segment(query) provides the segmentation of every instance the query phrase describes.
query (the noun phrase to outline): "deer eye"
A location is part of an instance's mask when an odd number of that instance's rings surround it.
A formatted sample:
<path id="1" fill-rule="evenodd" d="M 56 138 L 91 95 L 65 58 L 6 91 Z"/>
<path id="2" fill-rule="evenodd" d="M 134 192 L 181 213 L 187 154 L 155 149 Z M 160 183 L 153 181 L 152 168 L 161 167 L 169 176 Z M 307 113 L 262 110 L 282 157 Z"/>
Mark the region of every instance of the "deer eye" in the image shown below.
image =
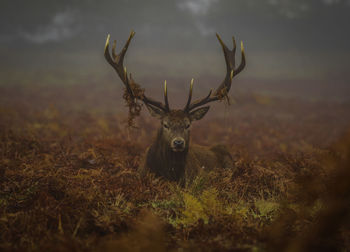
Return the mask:
<path id="1" fill-rule="evenodd" d="M 163 124 L 164 128 L 168 129 L 169 128 L 168 124 L 165 123 Z"/>
<path id="2" fill-rule="evenodd" d="M 187 124 L 185 127 L 185 129 L 188 129 L 190 126 L 190 124 Z"/>

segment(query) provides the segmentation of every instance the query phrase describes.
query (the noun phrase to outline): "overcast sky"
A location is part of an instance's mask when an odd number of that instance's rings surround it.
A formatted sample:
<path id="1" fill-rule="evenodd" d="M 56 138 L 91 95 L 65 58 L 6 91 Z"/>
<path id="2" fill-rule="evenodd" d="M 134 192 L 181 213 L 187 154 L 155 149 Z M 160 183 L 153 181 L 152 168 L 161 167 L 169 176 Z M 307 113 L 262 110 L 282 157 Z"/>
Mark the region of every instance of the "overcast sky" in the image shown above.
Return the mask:
<path id="1" fill-rule="evenodd" d="M 139 76 L 155 75 L 163 77 L 177 75 L 186 77 L 192 75 L 196 77 L 202 74 L 223 75 L 224 65 L 222 54 L 214 32 L 219 33 L 228 45 L 231 41 L 230 37 L 234 34 L 238 41 L 243 39 L 247 55 L 247 70 L 241 77 L 247 79 L 280 80 L 302 79 L 307 80 L 349 81 L 350 35 L 349 31 L 350 17 L 350 0 L 161 0 L 138 1 L 132 0 L 39 0 L 2 0 L 0 12 L 0 42 L 1 64 L 4 69 L 42 69 L 60 67 L 76 68 L 80 71 L 96 71 L 102 74 L 110 70 L 105 64 L 102 54 L 106 36 L 109 32 L 112 38 L 124 43 L 132 29 L 137 32 L 128 53 L 127 62 Z"/>

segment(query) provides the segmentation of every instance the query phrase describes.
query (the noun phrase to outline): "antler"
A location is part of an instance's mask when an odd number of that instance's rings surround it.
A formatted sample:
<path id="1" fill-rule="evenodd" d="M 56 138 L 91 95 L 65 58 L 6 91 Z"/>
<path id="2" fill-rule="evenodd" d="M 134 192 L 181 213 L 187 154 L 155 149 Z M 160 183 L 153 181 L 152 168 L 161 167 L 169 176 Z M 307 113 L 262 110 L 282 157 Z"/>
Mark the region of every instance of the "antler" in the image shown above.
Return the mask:
<path id="1" fill-rule="evenodd" d="M 242 57 L 241 62 L 237 69 L 235 69 L 235 62 L 236 42 L 233 36 L 232 38 L 233 42 L 233 49 L 229 50 L 217 33 L 216 35 L 222 47 L 225 59 L 227 71 L 225 78 L 218 88 L 217 88 L 213 94 L 213 90 L 210 90 L 209 94 L 205 97 L 201 99 L 195 101 L 191 104 L 193 85 L 193 78 L 191 81 L 189 95 L 187 103 L 184 109 L 185 112 L 189 112 L 195 108 L 199 107 L 213 101 L 221 100 L 226 97 L 231 87 L 231 84 L 233 77 L 240 73 L 244 68 L 246 63 L 243 42 L 241 42 L 241 51 Z"/>
<path id="2" fill-rule="evenodd" d="M 115 69 L 118 75 L 124 84 L 126 88 L 126 96 L 129 96 L 134 102 L 136 98 L 137 99 L 143 101 L 147 105 L 155 107 L 163 111 L 168 112 L 169 110 L 169 106 L 167 94 L 166 80 L 164 86 L 164 95 L 165 105 L 148 97 L 144 94 L 144 90 L 135 82 L 130 73 L 129 78 L 127 72 L 126 67 L 124 67 L 123 62 L 126 52 L 132 39 L 136 32 L 132 31 L 131 32 L 128 39 L 120 53 L 118 54 L 115 53 L 116 43 L 115 39 L 112 48 L 112 58 L 109 51 L 109 45 L 110 35 L 108 34 L 106 41 L 104 52 L 104 55 L 109 64 Z"/>

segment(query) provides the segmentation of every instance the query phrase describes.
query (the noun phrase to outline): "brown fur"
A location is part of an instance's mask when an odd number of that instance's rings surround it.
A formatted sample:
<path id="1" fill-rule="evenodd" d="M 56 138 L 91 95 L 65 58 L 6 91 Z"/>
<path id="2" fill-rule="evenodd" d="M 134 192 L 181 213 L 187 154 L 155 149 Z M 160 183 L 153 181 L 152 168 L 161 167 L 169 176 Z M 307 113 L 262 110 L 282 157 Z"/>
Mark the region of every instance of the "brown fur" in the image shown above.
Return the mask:
<path id="1" fill-rule="evenodd" d="M 186 129 L 186 124 L 191 122 L 191 116 L 181 111 L 176 110 L 171 112 L 167 115 L 163 115 L 161 118 L 162 125 L 158 131 L 158 133 L 154 142 L 147 150 L 144 160 L 143 166 L 140 167 L 141 173 L 144 174 L 148 172 L 151 172 L 158 176 L 163 177 L 169 180 L 179 182 L 182 184 L 190 182 L 202 171 L 209 171 L 215 168 L 233 168 L 232 158 L 226 147 L 222 145 L 218 145 L 211 147 L 211 148 L 194 144 L 190 146 L 190 133 L 189 129 Z M 171 140 L 176 137 L 182 137 L 185 141 L 185 147 L 183 151 L 178 152 L 174 152 L 171 147 Z M 165 123 L 169 128 L 169 130 L 163 126 Z M 200 116 L 195 118 L 200 120 Z"/>
<path id="2" fill-rule="evenodd" d="M 149 97 L 144 94 L 144 90 L 133 79 L 127 72 L 123 64 L 124 57 L 131 40 L 135 34 L 133 30 L 119 55 L 115 52 L 116 42 L 114 41 L 111 55 L 109 49 L 109 41 L 110 37 L 108 34 L 105 46 L 104 55 L 107 61 L 116 71 L 125 86 L 124 98 L 129 108 L 129 125 L 131 127 L 134 117 L 140 114 L 141 106 L 137 101 L 142 101 L 153 116 L 157 117 L 161 119 L 162 125 L 159 130 L 155 141 L 148 149 L 143 168 L 142 173 L 149 171 L 173 181 L 184 181 L 186 182 L 196 176 L 200 170 L 207 170 L 216 167 L 232 167 L 232 159 L 226 148 L 222 146 L 215 146 L 210 149 L 198 146 L 189 147 L 189 130 L 191 123 L 196 120 L 200 120 L 208 112 L 209 108 L 206 104 L 216 101 L 221 101 L 228 98 L 227 95 L 231 87 L 232 78 L 241 72 L 245 66 L 245 55 L 243 45 L 241 42 L 242 59 L 239 66 L 235 69 L 235 62 L 236 42 L 232 36 L 233 47 L 232 51 L 226 46 L 218 34 L 216 34 L 218 40 L 221 45 L 224 54 L 226 66 L 226 74 L 222 83 L 217 87 L 215 91 L 211 90 L 207 96 L 192 102 L 193 78 L 191 81 L 189 95 L 186 105 L 183 110 L 171 110 L 169 106 L 166 81 L 164 84 L 164 104 Z"/>

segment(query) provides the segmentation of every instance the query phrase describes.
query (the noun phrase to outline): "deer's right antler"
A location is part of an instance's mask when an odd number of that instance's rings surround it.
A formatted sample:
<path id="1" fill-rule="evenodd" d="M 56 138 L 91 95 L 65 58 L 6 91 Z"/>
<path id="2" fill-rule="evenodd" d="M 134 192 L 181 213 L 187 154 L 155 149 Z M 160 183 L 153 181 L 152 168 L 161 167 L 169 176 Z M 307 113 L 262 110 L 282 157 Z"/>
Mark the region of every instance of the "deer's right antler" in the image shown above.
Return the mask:
<path id="1" fill-rule="evenodd" d="M 164 84 L 164 94 L 165 106 L 164 104 L 146 96 L 143 89 L 134 81 L 130 73 L 129 78 L 125 66 L 124 68 L 123 62 L 125 55 L 131 40 L 136 33 L 132 30 L 128 39 L 120 53 L 118 54 L 115 53 L 116 43 L 115 39 L 112 48 L 112 58 L 109 51 L 109 45 L 110 35 L 108 34 L 106 41 L 104 52 L 104 55 L 109 64 L 113 67 L 124 84 L 126 89 L 126 93 L 128 97 L 134 101 L 136 99 L 141 101 L 145 103 L 146 105 L 155 107 L 165 112 L 170 111 L 169 106 L 167 94 L 167 90 L 166 81 Z"/>
<path id="2" fill-rule="evenodd" d="M 110 35 L 107 36 L 104 53 L 105 58 L 108 62 L 116 71 L 126 88 L 124 95 L 124 99 L 126 99 L 128 103 L 129 109 L 131 115 L 138 115 L 141 109 L 140 104 L 136 103 L 138 99 L 148 106 L 160 112 L 164 112 L 166 113 L 170 111 L 167 93 L 167 86 L 165 80 L 164 87 L 164 104 L 146 96 L 143 89 L 134 81 L 131 75 L 128 76 L 127 71 L 123 64 L 124 57 L 131 41 L 136 32 L 132 31 L 125 45 L 119 54 L 115 54 L 116 41 L 114 41 L 112 49 L 112 56 L 110 55 L 109 48 L 109 43 Z M 184 109 L 184 112 L 189 113 L 194 109 L 210 102 L 221 100 L 225 98 L 231 87 L 231 84 L 233 77 L 240 73 L 244 68 L 246 63 L 243 43 L 241 43 L 241 51 L 242 57 L 241 62 L 237 69 L 235 67 L 235 61 L 236 43 L 234 38 L 232 38 L 233 42 L 233 50 L 228 49 L 217 33 L 216 35 L 222 47 L 225 59 L 227 73 L 224 80 L 214 92 L 211 90 L 207 96 L 191 103 L 193 86 L 193 79 L 191 80 L 189 95 L 187 103 Z"/>

